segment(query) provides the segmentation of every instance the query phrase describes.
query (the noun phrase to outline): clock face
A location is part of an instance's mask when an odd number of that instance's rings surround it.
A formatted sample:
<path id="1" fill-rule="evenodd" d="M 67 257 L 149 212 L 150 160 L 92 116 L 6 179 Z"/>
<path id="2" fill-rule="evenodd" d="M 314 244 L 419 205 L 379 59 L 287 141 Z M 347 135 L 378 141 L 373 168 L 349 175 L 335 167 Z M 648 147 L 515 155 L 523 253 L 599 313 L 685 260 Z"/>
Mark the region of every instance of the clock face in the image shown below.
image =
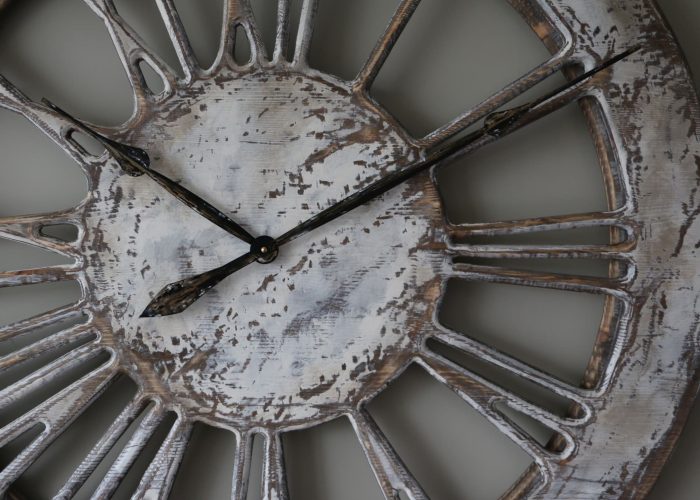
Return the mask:
<path id="1" fill-rule="evenodd" d="M 440 292 L 440 274 L 446 272 L 445 246 L 439 244 L 442 214 L 436 188 L 428 177 L 409 181 L 382 198 L 290 243 L 271 264 L 253 264 L 219 285 L 182 314 L 142 319 L 141 313 L 156 292 L 169 283 L 220 266 L 246 252 L 250 245 L 227 234 L 152 182 L 126 175 L 118 165 L 95 174 L 93 201 L 89 202 L 82 252 L 96 254 L 85 274 L 100 307 L 94 313 L 109 320 L 121 353 L 134 364 L 136 377 L 155 372 L 182 407 L 201 417 L 236 426 L 294 425 L 341 415 L 367 395 L 377 391 L 405 367 Z M 347 84 L 319 74 L 309 78 L 289 69 L 216 71 L 216 77 L 199 80 L 170 98 L 154 104 L 130 131 L 129 141 L 141 143 L 152 158 L 152 167 L 206 196 L 213 204 L 260 235 L 278 235 L 387 175 L 419 159 L 419 152 L 393 120 L 373 104 L 356 98 Z"/>
<path id="2" fill-rule="evenodd" d="M 24 116 L 82 167 L 89 191 L 80 204 L 63 212 L 0 218 L 0 237 L 50 250 L 70 260 L 70 264 L 0 272 L 0 288 L 63 281 L 77 281 L 82 295 L 77 303 L 0 327 L 0 344 L 24 340 L 46 326 L 56 331 L 0 356 L 0 375 L 55 351 L 64 353 L 0 389 L 1 411 L 72 369 L 105 357 L 104 362 L 0 428 L 0 449 L 39 426 L 39 434 L 0 471 L 0 493 L 4 493 L 120 376 L 136 383 L 136 394 L 65 479 L 57 498 L 71 498 L 105 467 L 92 493 L 97 498 L 111 497 L 163 424 L 167 429 L 135 489 L 134 498 L 167 498 L 196 425 L 202 423 L 236 437 L 232 497 L 247 498 L 254 437 L 263 438 L 260 491 L 263 498 L 288 498 L 284 442 L 289 433 L 341 419 L 348 421 L 385 499 L 429 497 L 367 406 L 408 369 L 416 367 L 450 390 L 526 454 L 533 465 L 504 496 L 508 498 L 636 497 L 646 494 L 671 449 L 692 400 L 698 362 L 696 345 L 697 159 L 700 155 L 694 118 L 700 109 L 679 49 L 652 1 L 510 0 L 510 4 L 552 53 L 548 60 L 424 137 L 411 134 L 372 91 L 375 81 L 421 1 L 403 0 L 355 78 L 343 79 L 310 66 L 309 52 L 317 22 L 317 0 L 303 0 L 297 12 L 288 0 L 279 0 L 274 42 L 266 47 L 248 0 L 225 0 L 219 51 L 211 66 L 199 64 L 173 0 L 156 0 L 180 66 L 176 70 L 164 63 L 108 0 L 84 0 L 107 29 L 134 93 L 133 116 L 117 127 L 98 126 L 71 115 L 59 103 L 31 98 L 0 70 L 0 109 Z M 574 103 L 581 108 L 593 135 L 608 202 L 606 210 L 487 222 L 457 224 L 447 217 L 439 169 L 488 146 L 499 147 L 505 138 Z M 449 283 L 482 283 L 553 290 L 603 298 L 604 313 L 585 375 L 572 383 L 470 334 L 449 328 L 441 315 Z M 545 259 L 604 262 L 605 272 L 597 277 L 504 264 Z M 605 244 L 522 243 L 518 238 L 588 230 L 606 232 Z M 559 413 L 519 390 L 526 383 L 567 408 Z M 50 236 L 45 229 L 58 223 L 76 227 L 78 237 L 70 241 Z M 534 422 L 552 438 L 541 442 L 524 422 Z M 459 360 L 457 354 L 487 366 L 486 373 Z M 542 89 L 560 72 L 566 83 Z M 85 137 L 100 145 L 98 152 L 84 146 Z"/>

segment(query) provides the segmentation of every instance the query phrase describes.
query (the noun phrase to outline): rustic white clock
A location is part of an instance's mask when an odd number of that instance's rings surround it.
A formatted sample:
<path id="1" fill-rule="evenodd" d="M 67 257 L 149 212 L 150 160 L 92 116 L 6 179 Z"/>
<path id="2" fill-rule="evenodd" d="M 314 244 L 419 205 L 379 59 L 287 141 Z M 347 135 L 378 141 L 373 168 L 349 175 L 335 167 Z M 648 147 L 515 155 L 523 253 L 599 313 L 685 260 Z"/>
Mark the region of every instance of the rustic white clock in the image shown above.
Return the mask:
<path id="1" fill-rule="evenodd" d="M 79 319 L 75 324 L 0 358 L 2 372 L 53 350 L 73 346 L 66 354 L 0 390 L 0 408 L 24 398 L 67 370 L 107 353 L 107 362 L 0 429 L 0 448 L 40 423 L 43 431 L 0 472 L 0 491 L 5 492 L 57 437 L 122 374 L 137 382 L 138 393 L 55 495 L 71 499 L 135 420 L 138 426 L 93 493 L 96 498 L 110 498 L 166 414 L 175 412 L 174 422 L 133 497 L 167 498 L 196 421 L 235 433 L 237 444 L 232 497 L 246 499 L 253 436 L 265 440 L 261 489 L 263 498 L 287 498 L 283 434 L 339 418 L 349 419 L 385 498 L 426 498 L 426 494 L 365 407 L 412 363 L 447 386 L 531 456 L 535 465 L 505 494 L 506 498 L 640 498 L 649 490 L 674 444 L 697 390 L 700 349 L 698 337 L 698 200 L 700 153 L 697 124 L 700 108 L 677 44 L 652 0 L 510 0 L 552 54 L 551 59 L 426 137 L 414 137 L 371 96 L 371 86 L 421 0 L 404 0 L 356 79 L 348 82 L 310 67 L 307 57 L 314 30 L 317 0 L 304 0 L 296 35 L 290 38 L 290 0 L 280 0 L 276 44 L 266 49 L 247 0 L 228 0 L 219 53 L 210 69 L 198 64 L 172 0 L 156 0 L 182 67 L 170 69 L 120 17 L 111 0 L 84 0 L 105 23 L 135 93 L 137 107 L 124 125 L 111 129 L 82 122 L 51 101 L 32 101 L 7 78 L 0 76 L 0 107 L 23 115 L 63 148 L 84 169 L 89 194 L 79 206 L 63 212 L 0 219 L 0 237 L 48 249 L 73 259 L 71 265 L 0 271 L 0 288 L 75 279 L 83 292 L 78 303 L 0 328 L 0 343 L 20 338 L 41 327 Z M 594 134 L 610 210 L 503 222 L 457 225 L 446 219 L 434 173 L 439 166 L 489 145 L 578 100 Z M 598 294 L 606 298 L 605 313 L 584 381 L 575 386 L 440 323 L 438 314 L 447 281 L 454 278 Z M 570 412 L 561 416 L 457 364 L 431 347 L 433 341 L 473 356 L 570 402 Z M 464 258 L 602 259 L 610 263 L 607 278 L 541 273 L 480 265 Z M 499 236 L 593 227 L 610 228 L 609 245 L 516 245 L 482 241 Z M 534 420 L 557 435 L 544 447 L 508 415 L 515 412 Z M 58 223 L 76 226 L 78 238 L 67 242 L 47 235 L 44 229 Z M 534 87 L 562 70 L 569 82 L 552 92 L 538 92 Z M 163 92 L 153 93 L 144 76 L 146 66 L 163 80 Z M 93 155 L 77 138 L 88 136 L 104 145 L 104 154 Z M 245 38 L 251 58 L 235 57 L 235 42 Z"/>

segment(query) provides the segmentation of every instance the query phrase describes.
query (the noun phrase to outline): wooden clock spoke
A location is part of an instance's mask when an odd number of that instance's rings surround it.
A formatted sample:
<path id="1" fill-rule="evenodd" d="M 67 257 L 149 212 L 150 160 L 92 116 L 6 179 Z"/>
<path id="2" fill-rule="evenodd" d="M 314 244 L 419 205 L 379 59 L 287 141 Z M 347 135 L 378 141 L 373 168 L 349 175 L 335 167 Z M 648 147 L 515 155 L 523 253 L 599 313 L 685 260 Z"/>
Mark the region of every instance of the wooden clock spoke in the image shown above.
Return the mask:
<path id="1" fill-rule="evenodd" d="M 87 375 L 43 403 L 23 415 L 0 430 L 0 447 L 5 446 L 38 423 L 43 423 L 44 431 L 14 459 L 0 474 L 0 495 L 4 494 L 8 488 L 42 453 L 107 387 L 114 379 L 116 372 L 113 363 L 108 363 Z"/>
<path id="2" fill-rule="evenodd" d="M 8 80 L 4 76 L 0 75 L 0 109 L 6 109 L 26 116 L 27 109 L 32 101 Z"/>
<path id="3" fill-rule="evenodd" d="M 82 265 L 59 265 L 40 268 L 12 271 L 0 272 L 0 288 L 20 286 L 44 283 L 74 280 L 78 278 L 82 269 Z"/>
<path id="4" fill-rule="evenodd" d="M 569 430 L 581 422 L 564 419 L 544 409 L 517 396 L 505 389 L 477 375 L 434 353 L 423 354 L 417 359 L 417 363 L 423 367 L 431 376 L 448 387 L 534 458 L 542 461 L 553 456 L 563 458 L 572 452 L 575 446 Z M 494 407 L 498 403 L 505 403 L 512 409 L 519 412 L 561 435 L 566 440 L 567 444 L 564 450 L 556 454 L 546 450 L 532 437 L 521 430 L 499 411 Z"/>
<path id="5" fill-rule="evenodd" d="M 400 492 L 404 492 L 412 500 L 428 499 L 428 497 L 420 486 L 415 478 L 409 471 L 375 421 L 366 409 L 362 409 L 348 416 L 384 496 L 388 500 L 396 500 Z"/>
<path id="6" fill-rule="evenodd" d="M 353 83 L 353 87 L 356 92 L 364 92 L 368 91 L 391 53 L 391 52 L 422 0 L 402 0 L 383 35 L 379 40 Z"/>
<path id="7" fill-rule="evenodd" d="M 97 331 L 93 325 L 89 323 L 74 326 L 53 334 L 16 351 L 0 357 L 0 373 L 42 354 L 70 344 L 86 341 L 98 335 Z"/>
<path id="8" fill-rule="evenodd" d="M 167 499 L 174 482 L 177 471 L 182 461 L 184 453 L 191 436 L 192 428 L 192 423 L 181 417 L 175 423 L 144 475 L 132 498 L 146 498 L 156 500 L 163 500 Z"/>
<path id="9" fill-rule="evenodd" d="M 576 259 L 628 259 L 630 246 L 626 244 L 614 245 L 483 245 L 465 244 L 461 245 L 451 244 L 448 249 L 459 257 L 470 257 L 504 259 L 535 258 Z"/>
<path id="10" fill-rule="evenodd" d="M 285 60 L 289 47 L 290 12 L 291 0 L 278 0 L 277 19 L 275 41 L 275 45 L 273 53 L 272 62 L 278 64 Z"/>
<path id="11" fill-rule="evenodd" d="M 265 499 L 276 500 L 285 500 L 289 498 L 286 470 L 284 459 L 283 443 L 279 432 L 267 431 L 265 434 L 265 446 L 263 454 L 262 481 L 261 497 Z"/>
<path id="12" fill-rule="evenodd" d="M 251 5 L 249 0 L 225 0 L 224 21 L 219 51 L 213 67 L 219 69 L 224 66 L 235 67 L 239 66 L 234 57 L 237 29 L 244 29 L 250 45 L 251 55 L 251 62 L 261 64 L 265 57 L 265 48 L 256 23 Z"/>
<path id="13" fill-rule="evenodd" d="M 147 409 L 144 418 L 138 425 L 134 433 L 125 445 L 123 449 L 101 481 L 93 494 L 93 498 L 108 498 L 112 496 L 134 463 L 143 451 L 148 442 L 164 419 L 166 414 L 165 409 L 158 403 Z"/>
<path id="14" fill-rule="evenodd" d="M 518 220 L 481 223 L 449 224 L 448 229 L 450 236 L 454 239 L 464 239 L 475 236 L 494 236 L 531 233 L 561 230 L 571 230 L 602 226 L 619 227 L 627 232 L 631 236 L 633 232 L 628 222 L 615 212 L 592 212 L 588 213 L 543 217 Z"/>
<path id="15" fill-rule="evenodd" d="M 55 379 L 75 368 L 95 358 L 105 351 L 96 341 L 77 348 L 33 372 L 16 382 L 4 388 L 0 392 L 0 410 L 4 409 L 15 402 L 45 385 L 47 382 Z"/>
<path id="16" fill-rule="evenodd" d="M 142 101 L 149 93 L 143 73 L 139 67 L 141 63 L 145 63 L 152 67 L 163 80 L 165 88 L 164 92 L 168 94 L 172 92 L 176 83 L 175 72 L 154 52 L 150 50 L 138 34 L 119 16 L 112 0 L 83 0 L 104 22 L 126 72 L 131 85 L 136 95 L 136 103 L 137 109 L 142 105 Z"/>
<path id="17" fill-rule="evenodd" d="M 573 401 L 582 406 L 586 405 L 586 392 L 562 381 L 555 377 L 532 366 L 472 338 L 458 332 L 450 330 L 441 325 L 436 325 L 437 331 L 430 337 L 457 350 L 476 357 L 480 360 L 509 372 L 568 400 Z"/>
<path id="18" fill-rule="evenodd" d="M 252 457 L 252 435 L 246 432 L 242 432 L 237 435 L 236 451 L 233 468 L 232 495 L 232 500 L 246 500 L 248 495 L 248 489 L 250 472 L 250 468 Z"/>
<path id="19" fill-rule="evenodd" d="M 421 142 L 428 148 L 434 147 L 465 131 L 478 122 L 503 107 L 562 69 L 569 61 L 568 53 L 559 53 L 558 55 L 527 73 L 497 92 L 474 107 L 466 111 L 447 124 L 426 136 Z M 587 87 L 587 83 L 575 88 L 579 91 Z M 567 104 L 571 100 L 561 100 L 561 106 Z"/>
<path id="20" fill-rule="evenodd" d="M 200 71 L 200 67 L 183 24 L 173 0 L 156 0 L 156 2 L 170 38 L 185 76 L 185 82 L 190 82 Z"/>
<path id="21" fill-rule="evenodd" d="M 550 289 L 597 294 L 609 295 L 624 300 L 629 298 L 623 281 L 611 278 L 603 278 L 557 274 L 540 273 L 528 271 L 506 269 L 498 267 L 456 263 L 454 267 L 454 271 L 451 277 L 472 281 L 499 283 Z"/>
<path id="22" fill-rule="evenodd" d="M 308 59 L 318 7 L 319 0 L 304 0 L 303 3 L 294 53 L 293 60 L 293 65 L 299 67 L 308 67 Z"/>
<path id="23" fill-rule="evenodd" d="M 37 246 L 76 259 L 79 255 L 77 243 L 67 242 L 42 234 L 42 230 L 48 226 L 62 224 L 70 224 L 78 227 L 77 212 L 71 211 L 25 216 L 0 218 L 0 238 Z"/>
<path id="24" fill-rule="evenodd" d="M 68 321 L 77 320 L 83 315 L 84 303 L 79 302 L 58 308 L 52 310 L 8 325 L 0 326 L 0 342 L 13 339 L 35 330 Z"/>
<path id="25" fill-rule="evenodd" d="M 67 500 L 71 499 L 90 477 L 127 429 L 136 419 L 143 410 L 147 403 L 142 394 L 137 394 L 135 398 L 128 404 L 100 438 L 63 486 L 56 496 L 55 499 Z"/>

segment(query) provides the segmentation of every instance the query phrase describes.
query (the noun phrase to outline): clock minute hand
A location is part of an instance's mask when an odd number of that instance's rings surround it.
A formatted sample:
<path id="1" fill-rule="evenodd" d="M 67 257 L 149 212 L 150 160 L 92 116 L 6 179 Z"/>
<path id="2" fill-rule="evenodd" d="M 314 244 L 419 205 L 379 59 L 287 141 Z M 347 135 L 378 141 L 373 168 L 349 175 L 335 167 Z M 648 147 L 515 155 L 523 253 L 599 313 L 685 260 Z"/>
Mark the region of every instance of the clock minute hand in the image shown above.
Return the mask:
<path id="1" fill-rule="evenodd" d="M 641 48 L 637 46 L 607 60 L 597 67 L 544 96 L 519 107 L 494 113 L 486 117 L 482 128 L 466 136 L 430 153 L 425 159 L 396 171 L 317 214 L 276 239 L 270 242 L 275 252 L 282 246 L 306 233 L 326 224 L 383 194 L 418 174 L 441 162 L 454 156 L 482 145 L 482 140 L 502 137 L 528 124 L 549 114 L 555 110 L 547 110 L 542 114 L 533 117 L 529 116 L 539 107 L 563 95 L 568 91 L 637 51 Z M 228 276 L 246 266 L 225 266 L 168 286 L 161 291 L 144 312 L 146 317 L 174 314 L 184 311 L 210 289 Z M 247 265 L 258 259 L 251 252 L 231 263 L 246 259 Z M 207 275 L 206 289 L 198 287 L 196 280 Z M 178 286 L 183 282 L 187 283 L 187 287 Z"/>
<path id="2" fill-rule="evenodd" d="M 192 209 L 210 221 L 243 241 L 251 244 L 256 239 L 245 229 L 208 202 L 169 178 L 150 168 L 150 159 L 147 153 L 142 149 L 117 142 L 107 138 L 46 99 L 42 99 L 43 103 L 54 111 L 75 124 L 84 132 L 104 146 L 107 151 L 114 157 L 124 171 L 131 176 L 138 177 L 144 175 L 148 176 L 179 200 Z"/>
<path id="3" fill-rule="evenodd" d="M 500 138 L 513 132 L 531 121 L 527 119 L 535 109 L 565 94 L 573 88 L 583 83 L 639 50 L 641 46 L 635 46 L 609 59 L 587 72 L 549 93 L 524 105 L 508 110 L 493 113 L 485 118 L 482 128 L 428 154 L 425 159 L 396 171 L 386 176 L 319 213 L 277 238 L 277 245 L 281 246 L 304 234 L 324 225 L 378 197 L 420 173 L 441 162 L 463 152 L 486 138 Z M 554 111 L 548 111 L 535 117 L 532 121 L 540 119 Z"/>

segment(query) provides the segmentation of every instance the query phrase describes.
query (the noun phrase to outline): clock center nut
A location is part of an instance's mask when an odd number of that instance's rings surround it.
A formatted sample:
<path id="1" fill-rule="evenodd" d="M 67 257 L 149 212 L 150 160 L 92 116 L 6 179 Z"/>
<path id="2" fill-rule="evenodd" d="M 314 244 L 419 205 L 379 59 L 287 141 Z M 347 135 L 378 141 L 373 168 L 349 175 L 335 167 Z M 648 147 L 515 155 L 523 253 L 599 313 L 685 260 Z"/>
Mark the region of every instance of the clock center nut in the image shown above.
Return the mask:
<path id="1" fill-rule="evenodd" d="M 255 239 L 251 246 L 250 252 L 255 256 L 258 263 L 265 264 L 271 263 L 276 259 L 279 254 L 279 248 L 275 239 L 268 236 L 262 236 Z"/>

